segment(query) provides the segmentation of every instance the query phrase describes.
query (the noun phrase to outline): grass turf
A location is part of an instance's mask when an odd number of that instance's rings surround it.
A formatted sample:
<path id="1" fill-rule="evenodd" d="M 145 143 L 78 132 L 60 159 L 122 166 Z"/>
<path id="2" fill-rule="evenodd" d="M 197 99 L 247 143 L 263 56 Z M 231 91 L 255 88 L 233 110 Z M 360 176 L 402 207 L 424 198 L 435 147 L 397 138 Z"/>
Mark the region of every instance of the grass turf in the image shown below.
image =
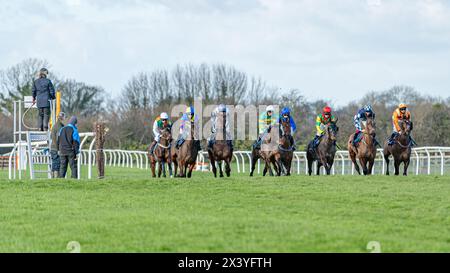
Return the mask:
<path id="1" fill-rule="evenodd" d="M 151 179 L 146 171 L 116 168 L 108 168 L 106 180 L 79 181 L 65 180 L 7 181 L 7 172 L 0 172 L 0 252 L 67 252 L 66 246 L 69 241 L 79 241 L 82 252 L 367 252 L 368 241 L 380 241 L 382 252 L 450 252 L 450 176 L 370 177 L 352 176 L 314 177 L 298 176 L 275 178 L 250 177 L 234 174 L 232 178 L 214 179 L 210 173 L 195 173 L 192 180 L 172 179 Z"/>

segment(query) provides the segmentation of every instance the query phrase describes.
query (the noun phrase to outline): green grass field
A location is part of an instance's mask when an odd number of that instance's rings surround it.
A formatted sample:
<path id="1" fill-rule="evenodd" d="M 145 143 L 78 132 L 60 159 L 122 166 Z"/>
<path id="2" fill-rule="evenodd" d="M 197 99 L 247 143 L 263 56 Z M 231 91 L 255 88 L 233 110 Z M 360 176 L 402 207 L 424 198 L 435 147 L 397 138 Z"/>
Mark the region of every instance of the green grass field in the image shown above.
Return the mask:
<path id="1" fill-rule="evenodd" d="M 231 179 L 213 179 L 210 173 L 194 173 L 193 180 L 171 179 L 151 179 L 146 171 L 125 169 L 107 169 L 108 178 L 104 180 L 81 181 L 61 180 L 17 181 L 11 182 L 6 179 L 7 172 L 0 171 L 0 252 L 68 252 L 66 248 L 69 241 L 79 241 L 82 252 L 369 252 L 366 245 L 371 241 L 379 241 L 382 252 L 450 252 L 450 176 L 388 177 L 381 176 L 365 177 L 314 177 L 298 176 L 275 178 L 250 177 L 235 174 Z"/>

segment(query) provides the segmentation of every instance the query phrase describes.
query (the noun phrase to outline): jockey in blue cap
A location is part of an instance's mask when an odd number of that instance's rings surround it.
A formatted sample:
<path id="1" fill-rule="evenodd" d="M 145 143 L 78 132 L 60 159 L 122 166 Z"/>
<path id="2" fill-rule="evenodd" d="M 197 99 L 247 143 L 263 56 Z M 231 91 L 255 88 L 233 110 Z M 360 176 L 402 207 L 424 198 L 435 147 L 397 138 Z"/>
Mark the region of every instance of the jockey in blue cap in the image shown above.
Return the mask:
<path id="1" fill-rule="evenodd" d="M 201 150 L 200 141 L 198 138 L 198 130 L 199 128 L 197 115 L 195 114 L 195 110 L 193 106 L 189 106 L 186 110 L 181 119 L 181 123 L 179 131 L 179 135 L 176 144 L 175 148 L 179 149 L 185 141 L 187 139 L 191 137 L 190 133 L 192 128 L 193 125 L 194 127 L 194 139 L 193 139 L 196 146 L 198 150 Z"/>
<path id="2" fill-rule="evenodd" d="M 295 141 L 293 135 L 295 134 L 296 130 L 296 124 L 292 116 L 291 115 L 290 109 L 287 107 L 285 107 L 281 110 L 280 115 L 279 122 L 285 121 L 288 120 L 290 124 L 291 129 L 290 140 L 291 144 L 292 142 L 292 147 L 294 151 L 295 149 Z"/>
<path id="3" fill-rule="evenodd" d="M 353 141 L 353 145 L 356 146 L 360 139 L 360 136 L 362 132 L 362 124 L 365 128 L 368 117 L 369 118 L 372 118 L 374 121 L 376 116 L 371 105 L 367 105 L 357 111 L 357 113 L 354 117 L 354 123 L 356 130 Z M 375 145 L 379 145 L 378 141 L 374 138 Z"/>

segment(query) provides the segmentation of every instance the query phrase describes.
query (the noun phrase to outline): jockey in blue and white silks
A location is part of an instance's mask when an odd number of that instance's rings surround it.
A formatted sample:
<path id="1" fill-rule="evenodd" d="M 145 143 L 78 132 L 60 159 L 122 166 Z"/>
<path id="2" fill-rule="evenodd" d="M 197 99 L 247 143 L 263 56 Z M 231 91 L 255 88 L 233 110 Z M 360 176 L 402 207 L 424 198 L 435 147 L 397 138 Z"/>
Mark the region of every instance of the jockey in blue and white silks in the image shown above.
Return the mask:
<path id="1" fill-rule="evenodd" d="M 198 135 L 199 125 L 198 121 L 198 117 L 195 112 L 195 110 L 193 106 L 189 106 L 186 110 L 181 119 L 181 123 L 179 131 L 179 135 L 177 140 L 176 143 L 176 148 L 179 149 L 184 142 L 191 137 L 191 126 L 194 126 L 194 136 L 195 144 L 199 150 L 201 149 L 200 145 L 200 141 Z"/>
<path id="2" fill-rule="evenodd" d="M 366 127 L 367 119 L 370 118 L 373 120 L 375 120 L 376 115 L 371 105 L 367 105 L 360 109 L 354 117 L 354 125 L 356 129 L 356 130 L 353 141 L 353 145 L 356 146 L 360 139 L 361 134 L 363 129 L 362 126 Z M 375 144 L 375 145 L 379 145 L 378 141 L 374 138 Z"/>
<path id="3" fill-rule="evenodd" d="M 224 114 L 225 116 L 226 120 L 224 125 L 221 126 L 225 126 L 226 140 L 231 149 L 233 149 L 232 136 L 231 130 L 230 128 L 231 118 L 229 109 L 223 104 L 220 104 L 211 114 L 211 123 L 212 121 L 211 130 L 211 135 L 208 140 L 208 148 L 212 148 L 216 140 L 217 130 L 218 132 L 218 127 L 219 119 L 220 121 Z"/>

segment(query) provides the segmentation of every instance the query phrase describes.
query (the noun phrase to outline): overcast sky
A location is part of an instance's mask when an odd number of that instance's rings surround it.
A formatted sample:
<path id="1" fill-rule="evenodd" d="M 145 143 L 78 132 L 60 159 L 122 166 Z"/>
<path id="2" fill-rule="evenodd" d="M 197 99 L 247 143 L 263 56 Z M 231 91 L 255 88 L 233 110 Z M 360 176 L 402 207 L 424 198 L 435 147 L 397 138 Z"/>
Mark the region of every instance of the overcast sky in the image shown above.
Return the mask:
<path id="1" fill-rule="evenodd" d="M 254 76 L 260 76 L 270 84 L 286 90 L 294 88 L 299 89 L 310 99 L 330 99 L 338 105 L 363 96 L 366 91 L 387 89 L 394 85 L 404 84 L 412 86 L 424 93 L 445 97 L 450 96 L 450 0 L 222 0 L 156 0 L 152 1 L 136 0 L 13 0 L 0 0 L 0 69 L 6 68 L 29 57 L 47 59 L 52 65 L 52 69 L 64 76 L 104 87 L 109 93 L 118 94 L 128 79 L 135 73 L 162 68 L 172 69 L 177 63 L 227 63 Z"/>

